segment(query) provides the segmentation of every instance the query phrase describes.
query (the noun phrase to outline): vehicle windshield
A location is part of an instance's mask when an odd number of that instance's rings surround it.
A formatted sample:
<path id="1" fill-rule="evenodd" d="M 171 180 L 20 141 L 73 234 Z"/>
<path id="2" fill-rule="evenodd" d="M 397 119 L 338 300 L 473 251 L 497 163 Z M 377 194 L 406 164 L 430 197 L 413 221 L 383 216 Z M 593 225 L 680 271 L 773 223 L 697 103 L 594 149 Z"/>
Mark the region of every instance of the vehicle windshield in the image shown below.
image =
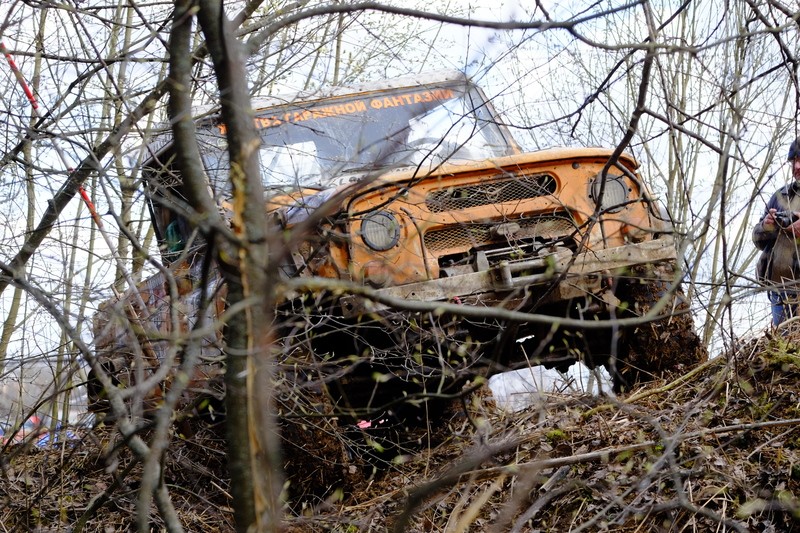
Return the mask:
<path id="1" fill-rule="evenodd" d="M 360 173 L 399 167 L 432 166 L 459 160 L 478 160 L 511 154 L 513 149 L 496 122 L 496 118 L 479 91 L 464 83 L 447 85 L 402 88 L 267 108 L 256 115 L 255 122 L 263 140 L 259 154 L 264 186 L 268 189 L 327 188 Z M 227 180 L 228 166 L 224 135 L 226 126 L 218 123 L 200 127 L 198 131 L 205 163 L 213 188 L 220 192 Z"/>

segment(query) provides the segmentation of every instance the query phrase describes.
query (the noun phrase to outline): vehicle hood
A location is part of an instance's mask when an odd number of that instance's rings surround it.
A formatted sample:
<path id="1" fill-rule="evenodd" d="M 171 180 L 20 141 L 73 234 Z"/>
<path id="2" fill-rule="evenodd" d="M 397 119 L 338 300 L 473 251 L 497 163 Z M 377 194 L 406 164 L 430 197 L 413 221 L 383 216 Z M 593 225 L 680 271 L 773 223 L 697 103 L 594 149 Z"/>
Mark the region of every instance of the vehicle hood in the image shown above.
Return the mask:
<path id="1" fill-rule="evenodd" d="M 544 167 L 569 161 L 592 160 L 607 161 L 615 152 L 605 148 L 556 148 L 482 160 L 454 160 L 439 164 L 422 165 L 343 175 L 331 181 L 331 187 L 323 190 L 313 189 L 302 189 L 273 196 L 267 200 L 267 210 L 279 212 L 283 225 L 294 225 L 305 220 L 315 211 L 333 197 L 338 196 L 345 200 L 353 195 L 377 188 L 395 185 L 424 178 L 444 177 L 456 174 L 503 170 L 512 171 L 529 167 Z M 638 169 L 638 163 L 632 155 L 623 152 L 618 161 L 632 170 Z M 352 194 L 341 194 L 347 189 L 352 189 Z"/>

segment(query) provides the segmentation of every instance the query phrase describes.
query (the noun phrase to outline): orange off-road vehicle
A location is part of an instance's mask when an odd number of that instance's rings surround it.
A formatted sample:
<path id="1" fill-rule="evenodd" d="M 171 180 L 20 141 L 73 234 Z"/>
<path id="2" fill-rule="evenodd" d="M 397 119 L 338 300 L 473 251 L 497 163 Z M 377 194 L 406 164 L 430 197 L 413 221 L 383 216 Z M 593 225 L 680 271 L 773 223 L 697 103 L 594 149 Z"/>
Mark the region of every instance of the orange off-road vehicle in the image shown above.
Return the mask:
<path id="1" fill-rule="evenodd" d="M 291 383 L 326 393 L 329 407 L 358 419 L 370 419 L 403 402 L 418 406 L 428 398 L 455 394 L 467 380 L 526 364 L 568 365 L 577 360 L 611 366 L 617 382 L 694 363 L 706 356 L 677 287 L 676 250 L 670 223 L 648 192 L 632 156 L 598 148 L 563 148 L 523 153 L 483 92 L 459 72 L 392 80 L 375 85 L 325 91 L 258 103 L 253 118 L 263 140 L 259 154 L 267 200 L 265 215 L 286 238 L 279 272 L 287 287 L 276 313 L 282 366 Z M 139 291 L 146 309 L 137 310 L 157 334 L 142 341 L 149 328 L 130 328 L 123 301 L 132 301 L 130 295 L 106 303 L 97 314 L 94 331 L 97 354 L 121 384 L 148 376 L 171 358 L 176 333 L 189 330 L 201 314 L 216 320 L 224 310 L 224 285 L 213 269 L 203 278 L 204 243 L 192 227 L 179 176 L 170 165 L 174 150 L 168 136 L 154 151 L 145 171 L 148 197 L 165 268 L 141 284 Z M 225 127 L 216 115 L 197 120 L 197 133 L 210 190 L 224 212 L 229 194 Z M 201 371 L 211 378 L 222 365 L 221 327 L 204 335 Z M 213 296 L 207 309 L 199 309 L 201 283 Z M 660 317 L 654 321 L 630 321 L 655 307 Z"/>

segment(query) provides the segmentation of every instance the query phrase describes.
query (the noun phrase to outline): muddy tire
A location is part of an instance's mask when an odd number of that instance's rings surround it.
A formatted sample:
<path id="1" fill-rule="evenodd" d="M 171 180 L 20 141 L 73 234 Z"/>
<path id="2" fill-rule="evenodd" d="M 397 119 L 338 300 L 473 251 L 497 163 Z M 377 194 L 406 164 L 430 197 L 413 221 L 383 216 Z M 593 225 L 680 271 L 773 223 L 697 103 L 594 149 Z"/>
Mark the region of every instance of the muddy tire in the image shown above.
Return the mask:
<path id="1" fill-rule="evenodd" d="M 631 273 L 635 281 L 630 281 L 620 295 L 627 306 L 628 316 L 643 316 L 663 298 L 670 298 L 663 310 L 664 318 L 628 328 L 623 332 L 626 349 L 617 365 L 618 377 L 623 385 L 632 385 L 637 382 L 650 380 L 668 373 L 681 372 L 708 359 L 708 352 L 695 330 L 687 299 L 681 289 L 670 292 L 675 278 L 675 266 L 666 264 L 653 267 L 640 267 Z"/>

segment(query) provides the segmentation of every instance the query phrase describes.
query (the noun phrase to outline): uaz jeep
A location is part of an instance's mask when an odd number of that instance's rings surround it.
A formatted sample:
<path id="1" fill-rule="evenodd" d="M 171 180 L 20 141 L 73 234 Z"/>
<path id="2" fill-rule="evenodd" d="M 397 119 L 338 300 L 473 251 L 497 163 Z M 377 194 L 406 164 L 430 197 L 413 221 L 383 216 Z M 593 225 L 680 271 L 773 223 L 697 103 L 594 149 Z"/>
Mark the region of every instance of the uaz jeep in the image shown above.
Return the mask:
<path id="1" fill-rule="evenodd" d="M 428 398 L 454 395 L 467 380 L 538 361 L 555 367 L 579 360 L 611 366 L 618 383 L 692 363 L 705 357 L 677 286 L 676 251 L 670 224 L 649 194 L 632 156 L 598 148 L 563 148 L 523 153 L 483 92 L 460 73 L 449 73 L 393 80 L 376 85 L 333 90 L 259 103 L 253 114 L 262 141 L 259 154 L 268 201 L 265 212 L 289 246 L 280 267 L 285 296 L 277 310 L 283 377 L 328 396 L 328 406 L 340 414 L 368 420 L 404 402 L 419 405 Z M 153 221 L 166 269 L 142 283 L 143 314 L 157 334 L 140 340 L 124 319 L 126 297 L 106 303 L 94 321 L 97 352 L 120 384 L 136 381 L 130 362 L 140 359 L 139 380 L 169 362 L 175 311 L 185 332 L 202 312 L 214 320 L 224 311 L 224 285 L 215 274 L 204 283 L 217 295 L 208 309 L 197 309 L 203 247 L 183 206 L 182 182 L 171 166 L 173 148 L 168 139 L 155 149 L 145 172 Z M 197 120 L 197 134 L 210 189 L 222 211 L 230 208 L 225 125 L 214 115 Z M 204 339 L 202 376 L 213 376 L 221 363 L 221 328 Z M 177 298 L 168 298 L 171 276 L 177 287 Z M 656 320 L 632 320 L 646 315 Z"/>

